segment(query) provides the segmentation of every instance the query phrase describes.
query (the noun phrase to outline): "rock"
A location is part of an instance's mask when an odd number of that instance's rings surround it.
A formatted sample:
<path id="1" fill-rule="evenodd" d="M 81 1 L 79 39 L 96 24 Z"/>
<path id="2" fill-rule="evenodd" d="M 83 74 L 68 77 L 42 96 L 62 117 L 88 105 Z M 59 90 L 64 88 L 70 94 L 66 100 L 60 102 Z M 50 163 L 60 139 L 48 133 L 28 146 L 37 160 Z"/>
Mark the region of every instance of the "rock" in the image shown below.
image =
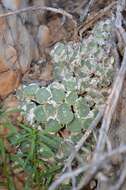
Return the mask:
<path id="1" fill-rule="evenodd" d="M 0 57 L 0 74 L 9 70 L 9 68 L 7 64 L 5 64 L 4 59 L 3 57 Z"/>
<path id="2" fill-rule="evenodd" d="M 37 32 L 36 40 L 38 44 L 39 50 L 41 57 L 46 53 L 46 48 L 49 46 L 51 39 L 50 35 L 51 36 L 49 29 L 46 25 L 40 25 L 38 29 L 38 34 Z"/>
<path id="3" fill-rule="evenodd" d="M 0 98 L 4 98 L 9 94 L 15 90 L 19 85 L 21 80 L 21 71 L 17 69 L 18 70 L 14 70 L 10 67 L 8 66 L 10 65 L 6 64 L 5 59 L 2 57 L 0 57 Z"/>
<path id="4" fill-rule="evenodd" d="M 25 25 L 22 24 L 21 18 L 15 15 L 7 18 L 7 23 L 5 20 L 1 20 L 1 26 L 2 28 L 0 38 L 0 56 L 4 57 L 5 61 L 9 67 L 14 68 L 21 69 L 23 74 L 28 70 L 32 60 L 35 60 L 39 58 L 38 49 L 37 50 L 37 45 L 33 38 L 25 26 Z M 2 7 L 0 7 L 1 11 L 2 9 Z"/>
<path id="5" fill-rule="evenodd" d="M 8 72 L 4 72 L 0 74 L 0 96 L 1 98 L 5 98 L 6 96 L 12 92 L 19 86 L 20 82 L 21 74 L 20 72 L 16 72 L 11 70 L 6 71 Z"/>
<path id="6" fill-rule="evenodd" d="M 37 41 L 40 47 L 42 48 L 43 46 L 43 48 L 48 47 L 49 43 L 51 39 L 50 38 L 51 35 L 49 29 L 46 25 L 40 25 L 38 29 L 37 37 Z"/>

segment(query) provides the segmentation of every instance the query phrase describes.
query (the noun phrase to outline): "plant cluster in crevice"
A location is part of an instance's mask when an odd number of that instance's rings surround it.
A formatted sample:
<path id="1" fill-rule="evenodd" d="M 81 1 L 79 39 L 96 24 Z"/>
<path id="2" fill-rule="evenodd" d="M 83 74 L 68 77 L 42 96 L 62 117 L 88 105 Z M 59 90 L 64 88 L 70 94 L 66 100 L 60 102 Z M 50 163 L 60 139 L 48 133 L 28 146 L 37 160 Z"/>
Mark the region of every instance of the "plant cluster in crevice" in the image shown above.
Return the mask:
<path id="1" fill-rule="evenodd" d="M 114 72 L 114 58 L 111 54 L 111 50 L 113 46 L 112 41 L 112 37 L 111 33 L 112 27 L 112 20 L 105 20 L 107 21 L 102 21 L 97 24 L 92 31 L 89 37 L 81 42 L 76 43 L 72 42 L 65 44 L 61 43 L 57 43 L 53 49 L 52 48 L 51 54 L 54 64 L 54 70 L 53 72 L 54 80 L 51 84 L 46 87 L 40 87 L 36 84 L 31 84 L 27 86 L 23 86 L 21 90 L 19 90 L 17 94 L 22 101 L 21 107 L 26 115 L 27 120 L 35 127 L 39 127 L 43 131 L 49 133 L 56 133 L 62 128 L 66 127 L 72 134 L 76 133 L 80 133 L 82 129 L 84 129 L 88 127 L 94 118 L 99 108 L 105 101 L 108 94 L 108 89 L 112 83 Z"/>

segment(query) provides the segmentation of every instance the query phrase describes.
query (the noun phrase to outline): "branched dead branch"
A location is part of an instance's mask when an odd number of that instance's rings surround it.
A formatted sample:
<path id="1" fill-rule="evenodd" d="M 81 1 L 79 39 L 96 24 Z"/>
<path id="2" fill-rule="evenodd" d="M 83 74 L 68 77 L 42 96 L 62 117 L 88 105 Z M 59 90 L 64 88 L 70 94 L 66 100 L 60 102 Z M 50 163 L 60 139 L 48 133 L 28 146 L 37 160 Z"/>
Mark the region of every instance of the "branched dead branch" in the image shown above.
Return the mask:
<path id="1" fill-rule="evenodd" d="M 88 164 L 85 166 L 79 168 L 73 171 L 65 173 L 66 174 L 61 175 L 61 177 L 60 177 L 53 183 L 52 184 L 49 189 L 50 190 L 54 190 L 65 180 L 70 178 L 75 177 L 79 175 L 84 172 L 89 171 L 91 171 L 91 175 L 94 176 L 96 174 L 99 169 L 103 169 L 104 167 L 108 161 L 110 162 L 113 156 L 116 156 L 121 154 L 125 154 L 126 152 L 126 145 L 121 145 L 121 146 L 113 150 L 109 153 L 106 153 L 102 155 L 99 159 L 92 162 L 93 163 Z M 87 184 L 88 180 L 86 181 L 85 179 L 85 184 Z M 77 189 L 80 189 L 78 186 Z"/>

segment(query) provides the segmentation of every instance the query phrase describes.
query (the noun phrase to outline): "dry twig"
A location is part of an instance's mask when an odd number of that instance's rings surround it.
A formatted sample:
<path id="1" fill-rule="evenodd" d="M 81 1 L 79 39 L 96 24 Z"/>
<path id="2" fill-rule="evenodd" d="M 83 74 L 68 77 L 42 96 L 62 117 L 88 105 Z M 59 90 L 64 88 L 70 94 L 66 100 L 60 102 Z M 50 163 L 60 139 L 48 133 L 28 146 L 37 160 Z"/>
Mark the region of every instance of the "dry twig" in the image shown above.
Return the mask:
<path id="1" fill-rule="evenodd" d="M 96 22 L 101 18 L 107 14 L 109 13 L 107 12 L 111 10 L 110 9 L 114 7 L 116 4 L 116 2 L 112 2 L 111 4 L 103 9 L 102 9 L 94 15 L 89 19 L 88 18 L 86 22 L 83 22 L 85 23 L 81 25 L 78 30 L 79 32 L 80 37 L 82 37 L 83 33 L 87 31 L 85 30 L 87 30 L 92 27 L 92 25 Z"/>
<path id="2" fill-rule="evenodd" d="M 45 11 L 49 11 L 53 12 L 58 13 L 67 17 L 70 19 L 71 19 L 75 26 L 77 26 L 77 22 L 73 19 L 73 16 L 62 9 L 58 8 L 60 9 L 50 7 L 42 6 L 30 6 L 32 7 L 28 7 L 24 8 L 9 12 L 2 14 L 0 14 L 0 18 L 6 17 L 14 15 L 24 13 L 22 12 L 35 11 L 44 10 Z"/>
<path id="3" fill-rule="evenodd" d="M 97 172 L 99 169 L 103 169 L 107 162 L 110 161 L 111 161 L 112 157 L 115 156 L 126 153 L 126 145 L 123 145 L 113 150 L 109 153 L 106 153 L 102 155 L 99 159 L 94 161 L 90 164 L 85 165 L 87 166 L 82 167 L 70 172 L 68 172 L 62 175 L 54 182 L 52 184 L 49 188 L 49 190 L 54 190 L 65 180 L 70 178 L 75 177 L 88 170 L 89 171 L 93 171 L 92 174 L 93 177 Z M 88 181 L 87 182 L 85 179 L 84 184 L 87 184 Z M 77 190 L 80 188 L 78 186 Z"/>

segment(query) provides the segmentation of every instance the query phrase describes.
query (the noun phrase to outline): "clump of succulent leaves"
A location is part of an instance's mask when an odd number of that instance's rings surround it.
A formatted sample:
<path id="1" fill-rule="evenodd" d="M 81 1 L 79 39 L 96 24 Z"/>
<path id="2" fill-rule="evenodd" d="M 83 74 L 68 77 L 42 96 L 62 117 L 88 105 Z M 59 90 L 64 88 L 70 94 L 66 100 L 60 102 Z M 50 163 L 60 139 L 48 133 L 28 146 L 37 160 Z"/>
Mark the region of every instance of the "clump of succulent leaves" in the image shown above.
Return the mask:
<path id="1" fill-rule="evenodd" d="M 46 87 L 41 87 L 37 84 L 32 84 L 22 87 L 17 93 L 17 95 L 20 99 L 22 101 L 21 106 L 24 115 L 28 123 L 34 128 L 41 131 L 44 135 L 51 135 L 52 137 L 59 138 L 54 148 L 58 150 L 61 142 L 62 146 L 62 139 L 56 134 L 62 129 L 67 129 L 70 133 L 69 140 L 73 141 L 82 134 L 82 131 L 89 127 L 91 123 L 94 119 L 101 105 L 105 103 L 106 98 L 108 94 L 108 89 L 112 83 L 114 72 L 114 59 L 112 55 L 111 50 L 113 46 L 112 39 L 112 20 L 99 21 L 93 29 L 88 37 L 80 42 L 58 43 L 54 47 L 51 52 L 51 54 L 54 64 L 54 80 L 51 84 Z M 50 155 L 52 154 L 47 150 L 47 146 L 43 144 L 43 154 L 44 156 L 44 151 Z M 51 138 L 48 138 L 48 143 L 49 141 L 51 145 Z M 56 157 L 59 158 L 59 155 Z"/>

